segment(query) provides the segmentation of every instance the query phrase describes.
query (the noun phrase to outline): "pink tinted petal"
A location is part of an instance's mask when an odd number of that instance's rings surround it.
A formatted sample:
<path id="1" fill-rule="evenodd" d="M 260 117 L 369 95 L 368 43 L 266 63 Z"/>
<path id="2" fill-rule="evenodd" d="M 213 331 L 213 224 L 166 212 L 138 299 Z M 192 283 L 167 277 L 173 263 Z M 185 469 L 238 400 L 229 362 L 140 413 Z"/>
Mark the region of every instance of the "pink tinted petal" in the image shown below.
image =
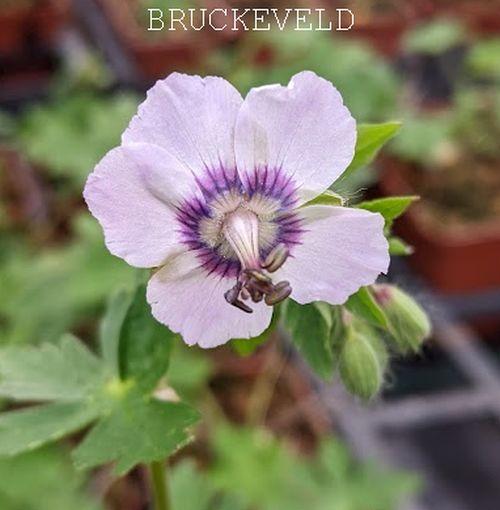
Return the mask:
<path id="1" fill-rule="evenodd" d="M 198 344 L 204 348 L 211 348 L 225 343 L 232 338 L 249 338 L 259 335 L 269 326 L 273 309 L 262 303 L 255 304 L 253 314 L 248 314 L 225 302 L 224 293 L 236 283 L 230 279 L 224 279 L 216 275 L 209 275 L 199 267 L 199 262 L 192 253 L 188 252 L 171 258 L 162 269 L 155 273 L 148 284 L 147 299 L 151 305 L 154 317 L 173 331 L 180 334 L 188 345 Z"/>
<path id="2" fill-rule="evenodd" d="M 178 225 L 173 207 L 189 191 L 196 188 L 192 177 L 178 161 L 161 148 L 146 143 L 114 148 L 102 159 L 88 179 L 84 191 L 84 196 L 90 210 L 103 226 L 106 245 L 112 253 L 124 259 L 131 265 L 138 267 L 154 267 L 162 264 L 166 257 L 179 250 L 179 240 L 177 234 Z"/>
<path id="3" fill-rule="evenodd" d="M 356 124 L 349 111 L 343 104 L 342 97 L 331 83 L 308 70 L 294 76 L 287 87 L 272 85 L 252 89 L 247 96 L 238 115 L 236 128 L 235 149 L 238 169 L 243 180 L 252 176 L 254 169 L 267 165 L 273 168 L 282 168 L 285 173 L 291 176 L 298 187 L 301 202 L 305 202 L 313 198 L 328 188 L 341 174 L 347 167 L 353 158 L 356 138 Z"/>
<path id="4" fill-rule="evenodd" d="M 387 271 L 390 260 L 387 242 L 383 233 L 384 220 L 381 215 L 359 209 L 324 206 L 308 206 L 296 212 L 302 217 L 305 231 L 301 239 L 301 244 L 292 248 L 292 255 L 278 272 L 276 279 L 288 280 L 292 287 L 292 298 L 302 304 L 314 301 L 325 301 L 331 304 L 341 304 L 362 286 L 372 284 L 379 274 Z"/>
<path id="5" fill-rule="evenodd" d="M 201 175 L 206 165 L 211 169 L 219 168 L 221 164 L 226 168 L 234 168 L 234 129 L 237 113 L 243 101 L 239 93 L 230 83 L 221 78 L 192 76 L 177 73 L 173 73 L 163 80 L 158 81 L 149 91 L 146 99 L 140 106 L 138 112 L 123 135 L 122 139 L 123 143 L 144 142 L 157 144 L 165 148 L 183 162 L 195 175 Z"/>

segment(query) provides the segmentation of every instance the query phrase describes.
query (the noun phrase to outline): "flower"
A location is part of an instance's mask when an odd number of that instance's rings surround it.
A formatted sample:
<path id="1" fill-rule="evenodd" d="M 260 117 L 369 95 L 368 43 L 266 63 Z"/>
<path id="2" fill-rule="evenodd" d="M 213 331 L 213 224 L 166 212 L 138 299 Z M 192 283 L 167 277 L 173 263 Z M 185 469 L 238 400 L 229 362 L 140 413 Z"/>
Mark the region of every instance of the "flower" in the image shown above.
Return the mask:
<path id="1" fill-rule="evenodd" d="M 89 177 L 83 194 L 90 210 L 103 226 L 107 248 L 134 267 L 157 268 L 148 284 L 147 298 L 156 319 L 184 337 L 184 342 L 212 348 L 234 338 L 249 338 L 261 334 L 271 322 L 272 306 L 289 296 L 300 304 L 319 300 L 339 305 L 362 286 L 373 283 L 379 274 L 387 270 L 389 257 L 382 216 L 360 209 L 306 204 L 327 189 L 342 173 L 353 159 L 356 136 L 355 122 L 331 83 L 306 70 L 294 76 L 287 87 L 272 85 L 252 89 L 244 100 L 233 86 L 222 78 L 191 76 L 175 73 L 155 83 L 122 137 L 122 144 L 108 153 Z"/>

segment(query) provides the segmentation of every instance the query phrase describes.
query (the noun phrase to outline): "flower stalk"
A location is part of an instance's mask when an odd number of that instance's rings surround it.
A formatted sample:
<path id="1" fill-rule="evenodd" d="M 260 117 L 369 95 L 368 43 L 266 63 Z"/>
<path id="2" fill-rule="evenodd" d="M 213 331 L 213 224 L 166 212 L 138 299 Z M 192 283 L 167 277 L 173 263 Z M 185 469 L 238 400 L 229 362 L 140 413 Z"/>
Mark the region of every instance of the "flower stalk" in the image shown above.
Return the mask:
<path id="1" fill-rule="evenodd" d="M 167 478 L 168 470 L 166 462 L 156 461 L 149 464 L 150 475 L 150 480 L 154 501 L 154 510 L 172 510 L 168 485 L 168 480 Z"/>

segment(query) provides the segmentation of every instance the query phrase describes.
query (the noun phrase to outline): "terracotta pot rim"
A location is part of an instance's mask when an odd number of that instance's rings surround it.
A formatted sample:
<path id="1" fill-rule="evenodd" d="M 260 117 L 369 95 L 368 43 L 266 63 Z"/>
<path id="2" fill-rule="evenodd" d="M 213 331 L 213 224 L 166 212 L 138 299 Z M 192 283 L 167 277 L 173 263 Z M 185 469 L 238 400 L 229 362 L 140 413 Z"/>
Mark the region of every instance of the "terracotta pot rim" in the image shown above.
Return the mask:
<path id="1" fill-rule="evenodd" d="M 169 50 L 176 51 L 179 49 L 189 48 L 193 46 L 194 39 L 189 32 L 182 32 L 182 36 L 177 33 L 174 37 L 166 37 L 163 41 L 148 38 L 144 36 L 142 28 L 137 22 L 131 8 L 131 2 L 120 0 L 98 0 L 102 6 L 113 28 L 125 45 L 135 50 L 139 49 L 143 50 L 147 49 L 152 51 L 161 50 Z M 202 32 L 196 32 L 199 36 Z M 199 37 L 200 41 L 204 37 Z"/>
<path id="2" fill-rule="evenodd" d="M 481 222 L 447 226 L 441 224 L 425 212 L 429 209 L 422 203 L 417 202 L 410 208 L 406 214 L 413 222 L 421 235 L 434 244 L 450 247 L 469 246 L 488 243 L 500 243 L 500 218 L 492 218 Z M 388 195 L 408 194 L 417 195 L 410 183 L 405 178 L 404 173 L 413 165 L 396 157 L 386 157 L 384 163 L 386 171 L 382 172 L 380 185 L 383 192 Z"/>

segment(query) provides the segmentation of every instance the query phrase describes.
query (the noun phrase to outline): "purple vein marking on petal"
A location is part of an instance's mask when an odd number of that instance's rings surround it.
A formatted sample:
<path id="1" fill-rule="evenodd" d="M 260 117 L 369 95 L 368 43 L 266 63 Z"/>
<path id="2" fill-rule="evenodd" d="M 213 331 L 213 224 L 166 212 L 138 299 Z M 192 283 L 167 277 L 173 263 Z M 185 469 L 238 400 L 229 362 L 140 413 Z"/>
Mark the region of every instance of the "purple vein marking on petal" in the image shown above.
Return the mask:
<path id="1" fill-rule="evenodd" d="M 214 211 L 215 204 L 225 202 L 219 198 L 229 192 L 249 204 L 254 196 L 259 201 L 269 199 L 272 207 L 277 208 L 274 219 L 268 220 L 275 224 L 276 228 L 275 238 L 271 240 L 271 244 L 261 249 L 261 257 L 265 257 L 277 244 L 284 243 L 292 250 L 294 246 L 300 244 L 303 233 L 302 220 L 293 210 L 297 202 L 297 190 L 292 178 L 279 168 L 273 169 L 266 165 L 254 170 L 253 175 L 245 175 L 246 185 L 241 181 L 235 168 L 225 168 L 222 164 L 217 168 L 206 168 L 205 174 L 195 177 L 202 196 L 194 196 L 177 205 L 178 232 L 183 243 L 194 252 L 200 262 L 200 266 L 210 275 L 216 274 L 223 278 L 236 278 L 242 268 L 238 259 L 224 256 L 219 252 L 217 243 L 208 244 L 201 232 L 202 221 L 211 221 L 220 215 L 220 210 Z"/>

